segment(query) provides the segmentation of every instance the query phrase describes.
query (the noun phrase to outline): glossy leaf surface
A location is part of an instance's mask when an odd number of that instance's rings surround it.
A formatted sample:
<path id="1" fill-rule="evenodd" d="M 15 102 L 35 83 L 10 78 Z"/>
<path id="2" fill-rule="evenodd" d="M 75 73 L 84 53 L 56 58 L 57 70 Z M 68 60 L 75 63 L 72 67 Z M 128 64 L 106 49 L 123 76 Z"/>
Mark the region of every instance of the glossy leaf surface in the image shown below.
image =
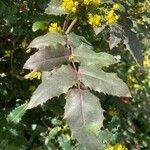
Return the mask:
<path id="1" fill-rule="evenodd" d="M 68 95 L 66 99 L 65 113 L 64 117 L 67 121 L 71 129 L 72 133 L 78 140 L 81 144 L 86 145 L 86 147 L 90 150 L 99 150 L 99 143 L 96 135 L 101 127 L 103 126 L 103 122 L 104 118 L 103 114 L 103 110 L 100 105 L 99 100 L 99 99 L 87 90 L 83 90 L 73 89 L 68 92 Z"/>

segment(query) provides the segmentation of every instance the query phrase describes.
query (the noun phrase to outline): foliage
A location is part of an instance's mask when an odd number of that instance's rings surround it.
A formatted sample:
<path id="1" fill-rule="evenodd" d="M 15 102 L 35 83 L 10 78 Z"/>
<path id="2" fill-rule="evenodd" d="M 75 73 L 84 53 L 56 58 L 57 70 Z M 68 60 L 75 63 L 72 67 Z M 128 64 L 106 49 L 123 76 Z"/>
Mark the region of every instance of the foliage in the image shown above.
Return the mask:
<path id="1" fill-rule="evenodd" d="M 101 0 L 74 0 L 50 1 L 46 0 L 42 1 L 38 0 L 26 1 L 6 1 L 0 0 L 1 37 L 0 42 L 0 96 L 1 118 L 0 149 L 61 149 L 66 150 L 75 149 L 80 150 L 88 149 L 92 150 L 101 149 L 149 149 L 149 135 L 150 133 L 148 125 L 149 119 L 149 89 L 150 85 L 149 56 L 150 49 L 149 40 L 150 23 L 148 7 L 150 2 L 146 0 L 133 0 L 123 1 L 109 0 L 105 1 Z M 33 70 L 31 73 L 25 69 Z M 41 82 L 39 80 L 42 73 Z M 32 80 L 26 80 L 27 77 Z"/>

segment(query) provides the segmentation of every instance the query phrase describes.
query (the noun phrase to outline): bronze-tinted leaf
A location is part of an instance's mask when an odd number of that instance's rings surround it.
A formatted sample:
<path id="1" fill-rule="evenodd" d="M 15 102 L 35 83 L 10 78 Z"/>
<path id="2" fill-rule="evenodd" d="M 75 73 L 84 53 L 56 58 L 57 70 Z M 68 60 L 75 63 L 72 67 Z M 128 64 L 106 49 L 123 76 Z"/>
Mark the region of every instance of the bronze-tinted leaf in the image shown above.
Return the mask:
<path id="1" fill-rule="evenodd" d="M 87 90 L 72 89 L 70 90 L 69 91 L 66 100 L 65 113 L 64 117 L 68 123 L 71 129 L 73 136 L 75 136 L 80 143 L 87 147 L 87 149 L 92 150 L 99 150 L 100 148 L 99 142 L 97 136 L 98 132 L 103 125 L 104 116 L 103 115 L 103 110 L 99 102 L 99 99 Z"/>
<path id="2" fill-rule="evenodd" d="M 35 70 L 46 71 L 50 71 L 56 67 L 59 67 L 64 63 L 68 61 L 70 53 L 69 50 L 60 44 L 57 44 L 57 47 L 44 47 L 29 58 L 26 62 L 24 66 L 25 69 Z"/>
<path id="3" fill-rule="evenodd" d="M 79 71 L 79 80 L 86 86 L 93 90 L 107 94 L 108 94 L 120 97 L 131 97 L 130 91 L 129 90 L 127 86 L 116 74 L 112 73 L 107 73 L 100 69 L 96 69 L 98 68 L 91 66 L 85 67 L 87 66 L 80 66 Z"/>
<path id="4" fill-rule="evenodd" d="M 56 71 L 54 70 L 48 75 L 38 87 L 33 94 L 30 101 L 28 105 L 28 109 L 30 109 L 44 103 L 49 99 L 53 98 L 53 97 L 61 95 L 63 93 L 67 93 L 68 89 L 74 85 L 75 85 L 77 81 L 75 72 L 74 71 L 71 66 L 68 66 L 64 65 Z"/>
<path id="5" fill-rule="evenodd" d="M 46 34 L 42 36 L 40 36 L 36 38 L 29 44 L 28 48 L 33 48 L 40 49 L 44 47 L 55 46 L 53 47 L 57 46 L 58 43 L 64 45 L 65 45 L 66 42 L 63 35 L 61 33 L 54 31 L 50 31 L 52 32 L 49 32 Z"/>

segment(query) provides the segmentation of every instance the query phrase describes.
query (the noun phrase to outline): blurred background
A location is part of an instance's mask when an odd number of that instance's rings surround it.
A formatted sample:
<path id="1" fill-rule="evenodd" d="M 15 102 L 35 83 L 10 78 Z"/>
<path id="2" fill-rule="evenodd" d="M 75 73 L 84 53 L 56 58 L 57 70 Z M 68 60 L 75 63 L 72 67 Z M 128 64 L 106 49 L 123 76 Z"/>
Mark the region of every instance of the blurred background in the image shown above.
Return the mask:
<path id="1" fill-rule="evenodd" d="M 40 73 L 36 73 L 27 79 L 23 77 L 30 72 L 22 69 L 26 60 L 28 59 L 32 52 L 28 53 L 27 48 L 28 45 L 34 38 L 47 32 L 49 24 L 58 21 L 61 26 L 62 21 L 59 17 L 47 16 L 44 12 L 49 0 L 0 0 L 0 150 L 52 150 L 58 149 L 59 150 L 71 150 L 73 149 L 82 150 L 86 149 L 76 141 L 71 135 L 68 125 L 62 120 L 63 116 L 65 101 L 64 96 L 62 95 L 54 100 L 49 101 L 41 107 L 39 106 L 31 110 L 25 111 L 26 102 L 28 102 L 33 92 L 41 81 L 40 80 Z M 101 99 L 102 106 L 105 111 L 106 120 L 104 122 L 104 126 L 102 130 L 99 134 L 99 138 L 103 140 L 102 143 L 104 147 L 112 143 L 124 143 L 128 149 L 135 150 L 150 150 L 150 33 L 150 13 L 147 11 L 150 10 L 150 2 L 147 0 L 138 0 L 134 8 L 135 14 L 138 14 L 137 21 L 140 28 L 139 33 L 140 40 L 144 43 L 145 46 L 143 50 L 144 62 L 144 67 L 137 65 L 128 51 L 119 49 L 113 50 L 107 50 L 108 52 L 121 58 L 121 62 L 109 69 L 117 73 L 128 85 L 131 91 L 133 97 L 132 99 L 126 98 L 118 98 L 110 96 L 106 96 L 102 94 L 98 95 Z M 98 37 L 96 40 L 95 47 L 98 47 L 97 43 L 101 43 L 105 44 L 102 38 Z M 88 40 L 93 42 L 95 38 L 93 34 Z M 146 25 L 148 29 L 145 34 L 144 26 Z M 146 13 L 145 17 L 143 18 L 139 15 Z M 80 34 L 81 32 L 79 28 L 76 32 Z"/>

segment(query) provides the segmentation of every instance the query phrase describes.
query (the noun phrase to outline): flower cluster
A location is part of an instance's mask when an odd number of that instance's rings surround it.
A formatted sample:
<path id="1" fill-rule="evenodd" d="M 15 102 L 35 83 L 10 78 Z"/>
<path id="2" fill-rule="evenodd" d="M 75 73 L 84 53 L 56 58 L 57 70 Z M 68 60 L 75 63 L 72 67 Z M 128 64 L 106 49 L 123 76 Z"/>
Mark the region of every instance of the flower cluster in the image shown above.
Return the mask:
<path id="1" fill-rule="evenodd" d="M 71 12 L 75 13 L 76 12 L 78 7 L 81 6 L 93 4 L 93 5 L 97 5 L 102 1 L 100 0 L 63 0 L 62 3 L 61 7 L 62 7 L 63 10 L 67 12 Z"/>
<path id="2" fill-rule="evenodd" d="M 63 0 L 62 5 L 61 6 L 64 11 L 69 12 L 76 12 L 77 9 L 79 5 L 79 2 L 76 0 Z"/>
<path id="3" fill-rule="evenodd" d="M 138 83 L 140 82 L 137 81 L 137 80 L 133 75 L 129 75 L 128 78 L 128 84 L 130 88 L 141 89 L 144 87 Z"/>
<path id="4" fill-rule="evenodd" d="M 116 23 L 118 21 L 119 17 L 116 13 L 116 11 L 120 10 L 120 4 L 116 3 L 112 6 L 112 8 L 111 9 L 105 8 L 103 8 L 105 12 L 106 13 L 101 14 L 101 12 L 98 8 L 97 10 L 98 7 L 93 7 L 97 9 L 95 9 L 95 13 L 91 12 L 88 13 L 88 23 L 93 26 L 95 27 L 96 26 L 100 26 L 102 25 L 102 21 L 108 23 L 106 24 L 112 25 Z M 100 6 L 99 4 L 101 4 L 101 0 L 63 0 L 61 5 L 62 9 L 66 12 L 70 12 L 74 13 L 78 10 L 83 9 L 80 7 L 85 6 L 92 7 L 93 5 Z"/>
<path id="5" fill-rule="evenodd" d="M 49 33 L 51 31 L 56 31 L 60 32 L 61 31 L 61 27 L 57 25 L 59 24 L 56 23 L 51 23 L 48 29 Z"/>
<path id="6" fill-rule="evenodd" d="M 40 80 L 41 78 L 41 72 L 37 71 L 32 71 L 32 72 L 24 76 L 26 77 L 23 78 L 27 79 L 31 79 L 30 80 L 36 79 Z"/>
<path id="7" fill-rule="evenodd" d="M 144 67 L 150 68 L 150 56 L 146 55 L 144 58 L 144 63 L 143 61 Z"/>
<path id="8" fill-rule="evenodd" d="M 118 11 L 120 9 L 120 5 L 117 3 L 115 4 L 114 4 L 112 9 L 109 11 L 107 13 L 106 17 L 107 23 L 111 25 L 116 23 L 118 21 L 119 17 L 116 13 L 115 11 Z"/>
<path id="9" fill-rule="evenodd" d="M 96 14 L 97 15 L 92 15 L 90 12 L 88 15 L 88 23 L 93 26 L 100 26 L 101 24 L 102 19 L 101 16 Z"/>
<path id="10" fill-rule="evenodd" d="M 124 145 L 117 143 L 119 144 L 113 145 L 115 146 L 110 145 L 104 150 L 128 150 Z"/>
<path id="11" fill-rule="evenodd" d="M 108 12 L 108 13 L 106 17 L 107 22 L 109 25 L 113 25 L 114 24 L 118 21 L 119 17 L 120 16 L 116 15 L 117 14 L 113 11 L 115 10 L 111 10 L 109 11 Z"/>

